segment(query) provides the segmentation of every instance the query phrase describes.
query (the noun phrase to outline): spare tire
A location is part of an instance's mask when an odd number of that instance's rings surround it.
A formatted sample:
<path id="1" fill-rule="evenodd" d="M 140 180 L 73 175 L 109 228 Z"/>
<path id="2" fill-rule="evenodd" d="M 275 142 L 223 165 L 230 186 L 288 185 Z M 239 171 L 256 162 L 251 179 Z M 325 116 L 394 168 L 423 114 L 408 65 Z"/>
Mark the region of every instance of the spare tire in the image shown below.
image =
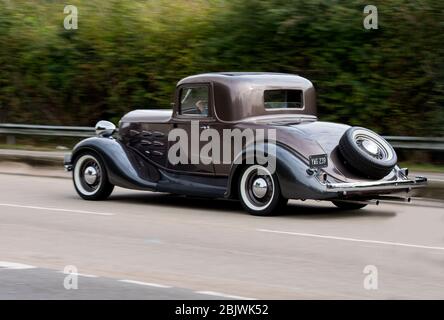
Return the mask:
<path id="1" fill-rule="evenodd" d="M 384 139 L 373 131 L 360 127 L 352 127 L 347 130 L 341 138 L 339 144 L 339 149 L 340 153 L 349 166 L 367 178 L 376 179 L 380 179 L 386 176 L 393 169 L 397 162 L 397 156 L 392 146 Z"/>

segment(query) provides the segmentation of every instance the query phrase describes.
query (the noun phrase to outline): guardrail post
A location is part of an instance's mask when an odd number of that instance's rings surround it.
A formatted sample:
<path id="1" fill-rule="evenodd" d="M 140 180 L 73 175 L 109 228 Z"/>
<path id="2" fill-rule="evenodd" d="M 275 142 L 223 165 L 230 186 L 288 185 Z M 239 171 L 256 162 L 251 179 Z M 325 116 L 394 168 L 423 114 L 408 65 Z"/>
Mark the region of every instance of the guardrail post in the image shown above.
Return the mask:
<path id="1" fill-rule="evenodd" d="M 10 145 L 14 145 L 16 144 L 16 140 L 15 136 L 11 135 L 7 135 L 6 138 L 6 144 Z"/>

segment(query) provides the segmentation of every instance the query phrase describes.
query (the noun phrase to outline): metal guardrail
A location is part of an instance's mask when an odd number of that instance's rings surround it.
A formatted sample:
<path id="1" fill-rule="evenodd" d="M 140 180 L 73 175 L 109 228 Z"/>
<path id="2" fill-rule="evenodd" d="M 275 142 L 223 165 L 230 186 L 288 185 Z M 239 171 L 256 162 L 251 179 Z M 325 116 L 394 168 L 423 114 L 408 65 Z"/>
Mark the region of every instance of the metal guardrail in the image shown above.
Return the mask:
<path id="1" fill-rule="evenodd" d="M 0 124 L 0 134 L 11 136 L 18 135 L 25 135 L 48 136 L 71 137 L 92 137 L 95 133 L 95 127 L 76 127 L 58 126 L 36 125 L 10 124 Z"/>
<path id="2" fill-rule="evenodd" d="M 13 124 L 0 124 L 0 134 L 12 137 L 16 135 L 54 136 L 65 137 L 77 137 L 81 138 L 94 136 L 95 132 L 95 127 L 75 127 L 57 126 L 35 125 Z M 438 151 L 444 151 L 444 137 L 418 137 L 396 136 L 384 136 L 384 138 L 392 144 L 394 148 L 401 149 L 423 150 Z M 16 139 L 9 139 L 9 141 L 13 141 Z"/>
<path id="3" fill-rule="evenodd" d="M 423 150 L 434 151 L 444 151 L 444 138 L 440 137 L 417 137 L 395 136 L 383 136 L 394 148 L 401 149 Z"/>

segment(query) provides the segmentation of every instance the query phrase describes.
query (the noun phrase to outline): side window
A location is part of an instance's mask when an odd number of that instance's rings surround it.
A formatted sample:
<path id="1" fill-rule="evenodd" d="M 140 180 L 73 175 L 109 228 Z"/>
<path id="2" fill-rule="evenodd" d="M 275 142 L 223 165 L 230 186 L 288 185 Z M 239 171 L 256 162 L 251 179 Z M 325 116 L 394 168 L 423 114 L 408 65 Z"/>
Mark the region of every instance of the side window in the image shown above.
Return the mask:
<path id="1" fill-rule="evenodd" d="M 180 102 L 179 115 L 187 115 L 207 117 L 209 114 L 209 90 L 208 86 L 201 86 L 183 87 L 180 92 Z"/>

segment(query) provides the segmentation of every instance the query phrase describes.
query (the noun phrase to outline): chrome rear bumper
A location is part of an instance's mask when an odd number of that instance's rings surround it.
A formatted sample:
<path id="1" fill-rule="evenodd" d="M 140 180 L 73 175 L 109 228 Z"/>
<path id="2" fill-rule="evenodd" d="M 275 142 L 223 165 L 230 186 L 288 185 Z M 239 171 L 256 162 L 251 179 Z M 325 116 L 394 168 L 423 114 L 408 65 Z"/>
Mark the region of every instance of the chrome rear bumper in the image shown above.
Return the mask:
<path id="1" fill-rule="evenodd" d="M 364 192 L 371 191 L 404 190 L 408 190 L 412 188 L 423 187 L 427 186 L 427 178 L 423 177 L 416 177 L 412 179 L 404 177 L 399 177 L 395 180 L 391 180 L 387 181 L 385 180 L 366 182 L 340 183 L 326 183 L 327 191 L 341 192 L 345 195 L 349 192 Z"/>

